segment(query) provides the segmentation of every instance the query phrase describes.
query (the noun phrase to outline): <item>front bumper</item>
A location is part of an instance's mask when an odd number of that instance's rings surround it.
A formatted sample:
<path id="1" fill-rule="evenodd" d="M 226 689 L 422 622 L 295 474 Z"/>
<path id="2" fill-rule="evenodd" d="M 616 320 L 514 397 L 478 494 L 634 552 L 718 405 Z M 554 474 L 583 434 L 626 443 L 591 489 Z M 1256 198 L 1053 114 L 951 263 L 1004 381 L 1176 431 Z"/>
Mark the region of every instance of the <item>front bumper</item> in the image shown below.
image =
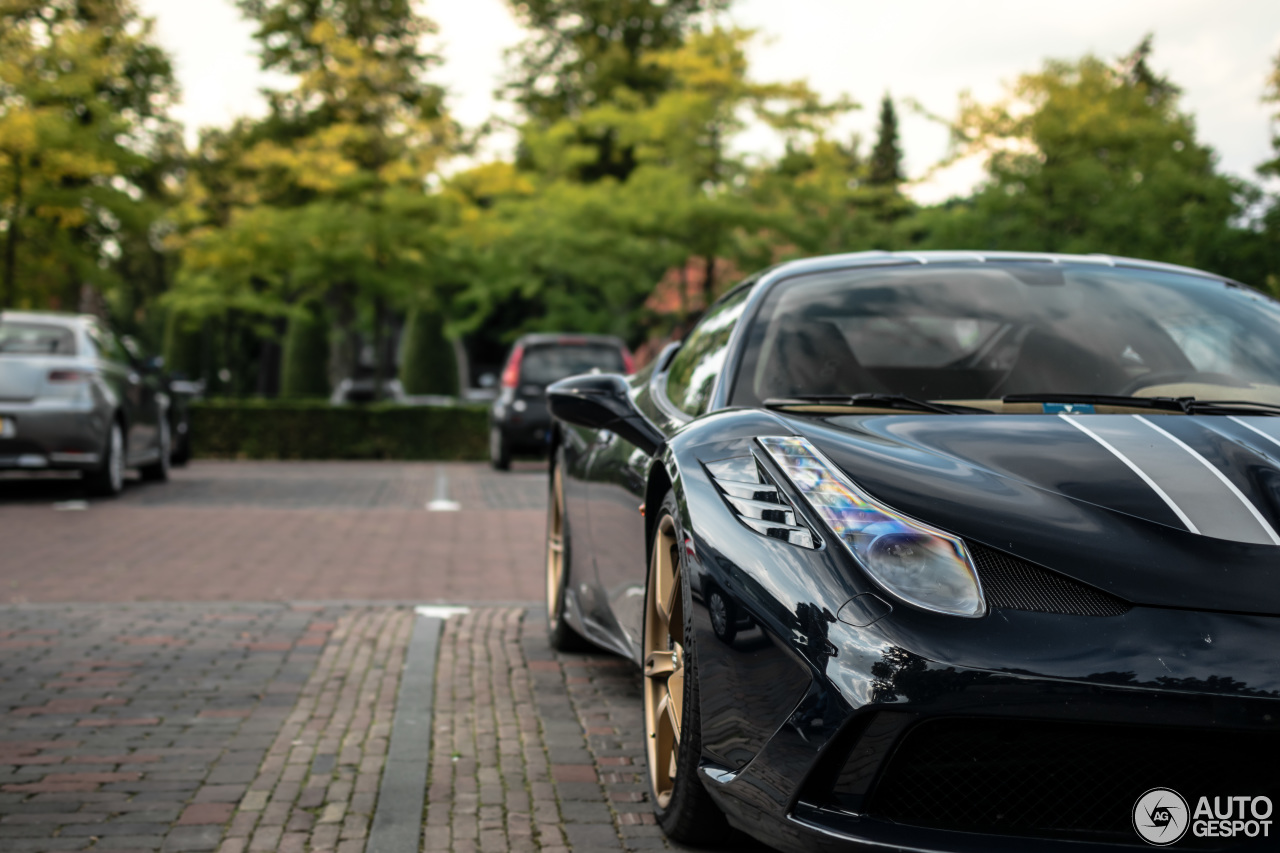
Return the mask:
<path id="1" fill-rule="evenodd" d="M 94 408 L 71 404 L 55 406 L 46 404 L 38 405 L 0 404 L 0 415 L 7 427 L 0 439 L 0 469 L 41 470 L 91 470 L 101 465 L 101 455 L 106 439 L 107 417 Z"/>
<path id="2" fill-rule="evenodd" d="M 998 611 L 988 618 L 1021 622 L 1019 634 L 1037 636 L 1026 627 L 1042 622 L 1041 640 L 1075 624 L 1076 650 L 1061 647 L 1037 669 L 1012 670 L 1006 657 L 1026 654 L 1026 648 L 993 655 L 984 667 L 933 660 L 904 646 L 903 625 L 878 623 L 867 630 L 836 623 L 828 634 L 835 652 L 786 720 L 752 760 L 735 773 L 710 765 L 702 768 L 706 786 L 734 823 L 786 850 L 1063 851 L 1132 849 L 1145 846 L 1134 825 L 1135 804 L 1151 788 L 1172 788 L 1187 802 L 1186 831 L 1173 849 L 1226 850 L 1280 848 L 1280 823 L 1267 805 L 1265 821 L 1196 820 L 1197 804 L 1244 796 L 1280 803 L 1280 691 L 1269 659 L 1280 636 L 1280 618 L 1136 608 L 1122 617 L 1100 619 Z M 1115 646 L 1114 669 L 1100 668 L 1084 650 L 1109 637 L 1199 637 L 1202 650 L 1149 647 L 1152 661 L 1171 655 L 1166 674 L 1152 677 Z M 955 654 L 969 658 L 976 651 L 959 642 Z M 936 652 L 935 644 L 917 635 L 917 646 Z"/>

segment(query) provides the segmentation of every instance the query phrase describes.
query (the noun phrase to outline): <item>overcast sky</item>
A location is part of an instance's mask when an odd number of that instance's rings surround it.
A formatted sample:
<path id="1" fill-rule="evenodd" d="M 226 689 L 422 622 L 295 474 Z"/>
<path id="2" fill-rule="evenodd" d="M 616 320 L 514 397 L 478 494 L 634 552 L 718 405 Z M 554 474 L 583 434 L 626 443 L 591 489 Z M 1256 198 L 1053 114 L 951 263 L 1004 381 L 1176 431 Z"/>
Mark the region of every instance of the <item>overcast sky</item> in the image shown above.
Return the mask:
<path id="1" fill-rule="evenodd" d="M 1259 101 L 1271 61 L 1280 51 L 1280 2 L 1269 0 L 1076 0 L 1070 3 L 990 0 L 738 0 L 728 21 L 761 31 L 751 55 L 753 75 L 759 80 L 804 79 L 828 98 L 846 92 L 865 106 L 842 124 L 841 131 L 872 137 L 879 98 L 887 91 L 897 98 L 912 97 L 934 114 L 953 115 L 958 94 L 966 88 L 981 100 L 995 99 L 1017 74 L 1039 68 L 1045 58 L 1075 58 L 1089 51 L 1108 58 L 1127 53 L 1148 32 L 1155 33 L 1154 69 L 1168 75 L 1185 90 L 1184 108 L 1196 116 L 1201 139 L 1219 151 L 1224 169 L 1251 178 L 1255 166 L 1270 156 L 1268 111 Z M 266 78 L 258 69 L 249 25 L 241 20 L 231 0 L 139 0 L 144 12 L 157 18 L 158 41 L 174 55 L 184 98 L 176 116 L 187 125 L 189 141 L 199 126 L 224 125 L 239 115 L 261 115 L 264 105 L 256 90 L 265 85 L 287 85 L 287 80 Z M 502 0 L 427 0 L 421 7 L 440 27 L 434 48 L 446 58 L 435 78 L 448 87 L 450 111 L 465 124 L 476 125 L 495 112 L 511 112 L 491 97 L 503 74 L 503 49 L 519 42 L 522 34 Z M 918 177 L 947 152 L 946 132 L 922 117 L 903 115 L 901 128 L 908 175 Z M 928 203 L 965 190 L 981 174 L 977 164 L 962 164 L 914 191 L 919 200 Z M 763 134 L 750 134 L 740 145 L 768 154 L 775 143 Z M 499 152 L 509 139 L 494 142 Z"/>

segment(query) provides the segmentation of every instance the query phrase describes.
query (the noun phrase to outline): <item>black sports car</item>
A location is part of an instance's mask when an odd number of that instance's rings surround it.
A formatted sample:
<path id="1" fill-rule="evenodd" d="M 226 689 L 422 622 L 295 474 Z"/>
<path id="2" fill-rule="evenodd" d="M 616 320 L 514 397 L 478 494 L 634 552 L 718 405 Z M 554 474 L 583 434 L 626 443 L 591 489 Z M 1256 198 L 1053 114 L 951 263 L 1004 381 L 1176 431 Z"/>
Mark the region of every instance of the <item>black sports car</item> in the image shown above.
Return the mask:
<path id="1" fill-rule="evenodd" d="M 632 377 L 593 375 L 564 380 L 547 390 L 555 418 L 546 574 L 550 640 L 564 650 L 588 641 L 632 659 L 643 671 L 649 771 L 658 823 L 677 841 L 723 838 L 725 821 L 782 850 L 1076 850 L 1157 843 L 1204 849 L 1276 848 L 1271 805 L 1280 798 L 1280 313 L 1280 303 L 1233 281 L 1191 269 L 1111 257 L 947 252 L 834 256 L 783 264 L 745 281 L 714 304 L 684 342 Z"/>

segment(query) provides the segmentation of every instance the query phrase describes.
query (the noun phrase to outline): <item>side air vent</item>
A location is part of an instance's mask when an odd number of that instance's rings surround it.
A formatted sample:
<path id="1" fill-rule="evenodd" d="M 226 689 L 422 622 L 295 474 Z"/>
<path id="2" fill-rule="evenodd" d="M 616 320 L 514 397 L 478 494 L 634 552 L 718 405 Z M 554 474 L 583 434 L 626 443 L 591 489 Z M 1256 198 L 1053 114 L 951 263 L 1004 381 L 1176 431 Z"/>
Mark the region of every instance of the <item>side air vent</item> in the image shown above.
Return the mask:
<path id="1" fill-rule="evenodd" d="M 966 542 L 967 547 L 976 567 L 987 602 L 992 607 L 1069 615 L 1102 616 L 1118 616 L 1128 612 L 1132 606 L 1129 602 L 1021 559 L 976 543 Z"/>
<path id="2" fill-rule="evenodd" d="M 820 544 L 810 529 L 797 517 L 793 507 L 759 465 L 755 457 L 749 455 L 706 463 L 706 468 L 722 497 L 743 524 L 760 534 L 812 549 Z"/>

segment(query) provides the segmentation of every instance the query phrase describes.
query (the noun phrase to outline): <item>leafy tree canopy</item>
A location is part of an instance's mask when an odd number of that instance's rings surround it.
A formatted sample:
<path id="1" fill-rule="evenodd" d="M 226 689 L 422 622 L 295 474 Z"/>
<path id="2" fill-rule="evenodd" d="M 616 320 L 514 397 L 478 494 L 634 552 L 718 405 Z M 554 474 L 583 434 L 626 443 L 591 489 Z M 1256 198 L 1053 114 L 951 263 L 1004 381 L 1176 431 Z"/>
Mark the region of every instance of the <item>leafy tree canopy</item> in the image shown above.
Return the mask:
<path id="1" fill-rule="evenodd" d="M 925 246 L 1113 253 L 1204 266 L 1230 272 L 1229 231 L 1246 198 L 1243 184 L 1216 171 L 1216 154 L 1196 138 L 1194 120 L 1179 110 L 1178 88 L 1148 69 L 1149 41 L 1145 40 L 1133 54 L 1115 63 L 1088 56 L 1076 62 L 1049 61 L 1040 72 L 1020 76 L 1004 100 L 988 105 L 965 99 L 956 129 L 970 151 L 987 152 L 989 180 L 969 202 L 947 210 L 927 213 L 919 223 Z"/>
<path id="2" fill-rule="evenodd" d="M 169 59 L 151 40 L 151 20 L 142 17 L 131 0 L 0 0 L 0 214 L 3 224 L 3 265 L 0 269 L 0 307 L 16 305 L 78 309 L 85 286 L 118 302 L 131 303 L 163 289 L 165 273 L 154 255 L 159 236 L 155 229 L 181 155 L 177 128 L 167 115 L 177 91 Z"/>

